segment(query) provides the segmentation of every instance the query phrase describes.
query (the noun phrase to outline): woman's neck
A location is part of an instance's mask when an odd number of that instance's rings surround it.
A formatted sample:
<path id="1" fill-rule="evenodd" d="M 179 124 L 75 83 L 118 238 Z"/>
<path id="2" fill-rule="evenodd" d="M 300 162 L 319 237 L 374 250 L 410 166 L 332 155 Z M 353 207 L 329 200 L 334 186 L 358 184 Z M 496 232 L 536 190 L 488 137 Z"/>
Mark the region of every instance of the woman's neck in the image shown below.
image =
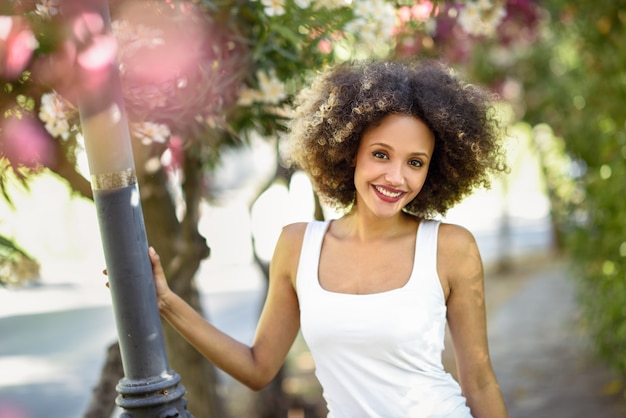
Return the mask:
<path id="1" fill-rule="evenodd" d="M 419 223 L 419 219 L 413 216 L 401 212 L 392 217 L 383 218 L 374 216 L 368 216 L 359 212 L 355 206 L 349 213 L 336 221 L 335 230 L 334 234 L 346 238 L 350 238 L 362 241 L 368 241 L 392 239 L 399 236 L 409 233 L 414 233 Z"/>

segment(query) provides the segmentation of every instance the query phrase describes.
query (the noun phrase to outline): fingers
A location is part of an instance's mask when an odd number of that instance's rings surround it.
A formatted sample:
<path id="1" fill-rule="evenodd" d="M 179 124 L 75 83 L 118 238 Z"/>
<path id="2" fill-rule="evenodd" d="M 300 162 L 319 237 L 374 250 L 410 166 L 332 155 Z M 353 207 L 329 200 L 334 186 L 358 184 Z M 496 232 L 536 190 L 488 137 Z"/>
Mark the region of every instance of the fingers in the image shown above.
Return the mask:
<path id="1" fill-rule="evenodd" d="M 160 257 L 154 248 L 151 245 L 148 249 L 149 256 L 152 266 L 154 276 L 159 276 L 164 277 L 164 272 L 160 261 Z M 108 276 L 108 271 L 106 268 L 101 271 L 106 276 Z M 107 281 L 105 285 L 108 288 L 110 288 L 110 283 Z"/>
<path id="2" fill-rule="evenodd" d="M 160 257 L 156 251 L 151 245 L 148 250 L 150 259 L 152 263 L 153 270 L 153 274 L 156 276 L 157 275 L 164 276 L 164 272 L 160 261 Z"/>

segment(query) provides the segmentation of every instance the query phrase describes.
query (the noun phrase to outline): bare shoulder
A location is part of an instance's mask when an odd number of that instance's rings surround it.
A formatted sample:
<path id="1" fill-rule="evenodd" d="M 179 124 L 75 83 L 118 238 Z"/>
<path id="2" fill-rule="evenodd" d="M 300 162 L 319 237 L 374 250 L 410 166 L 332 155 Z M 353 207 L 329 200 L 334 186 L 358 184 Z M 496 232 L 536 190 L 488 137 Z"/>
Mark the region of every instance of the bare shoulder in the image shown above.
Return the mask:
<path id="1" fill-rule="evenodd" d="M 302 240 L 307 227 L 308 223 L 304 222 L 298 222 L 292 223 L 287 225 L 283 227 L 282 233 L 281 235 L 288 239 Z"/>
<path id="2" fill-rule="evenodd" d="M 308 223 L 302 222 L 285 225 L 282 230 L 275 248 L 273 257 L 270 266 L 271 276 L 279 276 L 287 279 L 295 285 L 295 278 L 297 271 L 304 236 Z"/>
<path id="3" fill-rule="evenodd" d="M 442 223 L 440 224 L 438 240 L 440 249 L 455 251 L 469 250 L 469 247 L 476 246 L 476 240 L 472 233 L 464 227 L 456 224 L 446 223 Z"/>
<path id="4" fill-rule="evenodd" d="M 483 273 L 482 261 L 477 243 L 473 234 L 466 228 L 456 224 L 442 223 L 439 229 L 437 267 L 446 295 L 453 288 L 464 282 L 481 278 Z"/>
<path id="5" fill-rule="evenodd" d="M 298 255 L 301 249 L 304 236 L 308 223 L 302 222 L 295 223 L 289 224 L 283 227 L 276 246 L 275 253 L 278 252 L 280 256 L 284 253 L 289 256 Z"/>

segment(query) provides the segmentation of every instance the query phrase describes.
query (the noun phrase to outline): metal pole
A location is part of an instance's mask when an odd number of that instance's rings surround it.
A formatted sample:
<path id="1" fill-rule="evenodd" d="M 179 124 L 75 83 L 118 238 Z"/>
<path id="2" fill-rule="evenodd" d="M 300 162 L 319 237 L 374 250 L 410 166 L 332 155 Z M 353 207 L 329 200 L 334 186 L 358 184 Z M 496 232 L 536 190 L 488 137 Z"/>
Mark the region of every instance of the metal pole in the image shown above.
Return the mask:
<path id="1" fill-rule="evenodd" d="M 124 372 L 124 377 L 118 383 L 116 404 L 124 410 L 123 418 L 159 418 L 192 417 L 186 410 L 185 388 L 180 384 L 180 376 L 169 368 L 165 348 L 148 250 L 148 246 L 125 111 L 116 61 L 116 45 L 111 30 L 109 7 L 106 0 L 64 0 L 62 11 L 77 47 L 76 66 L 79 111 L 89 165 L 93 190 L 111 293 Z"/>

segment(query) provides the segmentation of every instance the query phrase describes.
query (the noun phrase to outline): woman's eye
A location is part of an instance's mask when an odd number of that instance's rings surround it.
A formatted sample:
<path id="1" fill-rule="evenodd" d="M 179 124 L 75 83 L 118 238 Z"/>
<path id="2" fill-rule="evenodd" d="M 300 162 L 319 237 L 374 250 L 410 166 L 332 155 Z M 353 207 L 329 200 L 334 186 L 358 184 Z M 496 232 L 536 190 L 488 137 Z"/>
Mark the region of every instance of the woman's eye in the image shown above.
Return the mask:
<path id="1" fill-rule="evenodd" d="M 376 158 L 382 159 L 386 159 L 388 158 L 387 154 L 381 151 L 374 151 L 372 155 Z"/>
<path id="2" fill-rule="evenodd" d="M 410 160 L 408 164 L 414 167 L 422 167 L 423 165 L 423 163 L 419 160 Z"/>

